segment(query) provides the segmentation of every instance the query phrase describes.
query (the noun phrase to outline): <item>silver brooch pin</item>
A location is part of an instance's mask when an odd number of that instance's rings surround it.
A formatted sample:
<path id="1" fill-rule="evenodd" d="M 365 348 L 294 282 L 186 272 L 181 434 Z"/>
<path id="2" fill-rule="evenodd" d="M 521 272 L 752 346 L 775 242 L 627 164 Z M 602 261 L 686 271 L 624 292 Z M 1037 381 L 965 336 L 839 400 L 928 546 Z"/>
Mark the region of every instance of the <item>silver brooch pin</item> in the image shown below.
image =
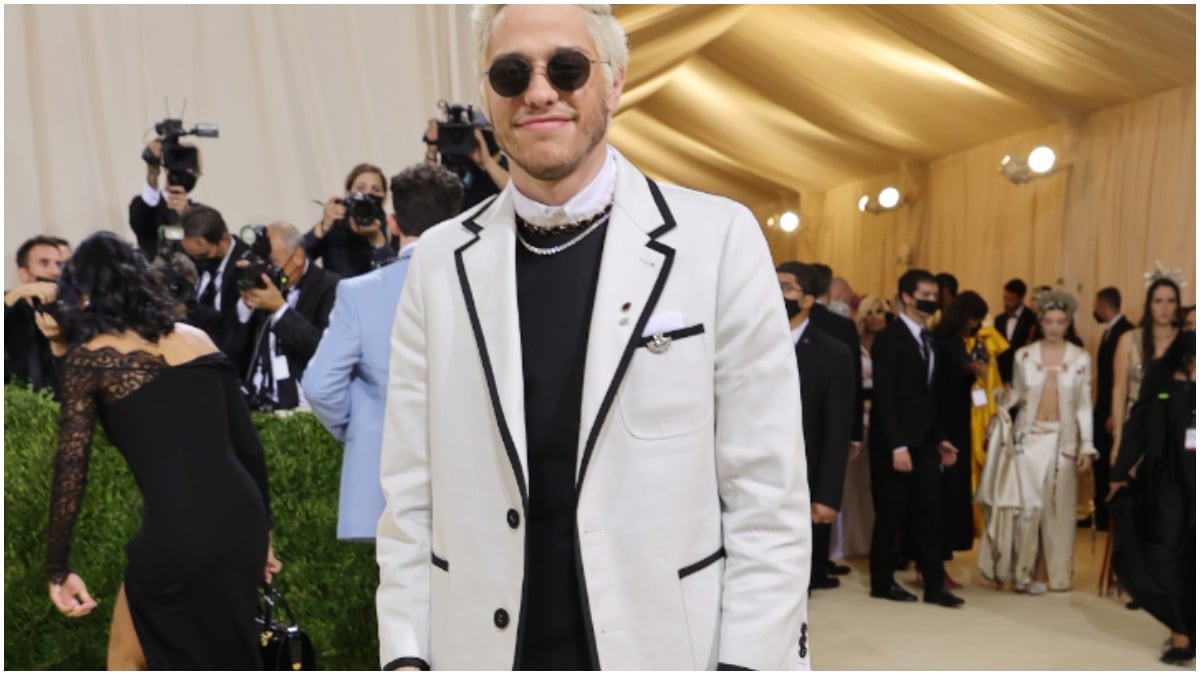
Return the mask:
<path id="1" fill-rule="evenodd" d="M 671 338 L 659 333 L 652 336 L 647 346 L 650 352 L 656 354 L 661 354 L 665 352 L 669 349 L 671 342 Z"/>

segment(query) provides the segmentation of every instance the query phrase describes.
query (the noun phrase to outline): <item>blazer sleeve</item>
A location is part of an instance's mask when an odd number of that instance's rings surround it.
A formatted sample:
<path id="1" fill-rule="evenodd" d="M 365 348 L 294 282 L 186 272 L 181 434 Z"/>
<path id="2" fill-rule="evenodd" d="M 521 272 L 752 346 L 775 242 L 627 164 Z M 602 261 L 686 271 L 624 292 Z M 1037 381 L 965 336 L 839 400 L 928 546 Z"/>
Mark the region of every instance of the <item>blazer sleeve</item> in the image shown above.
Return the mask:
<path id="1" fill-rule="evenodd" d="M 133 197 L 129 205 L 129 224 L 135 236 L 139 246 L 147 257 L 148 260 L 152 260 L 156 252 L 158 241 L 158 228 L 163 219 L 158 206 L 166 207 L 162 202 L 155 206 L 149 206 L 144 200 L 140 194 Z"/>
<path id="2" fill-rule="evenodd" d="M 392 330 L 390 363 L 380 463 L 381 485 L 385 500 L 385 508 L 377 529 L 376 550 L 380 579 L 377 595 L 377 611 L 381 662 L 386 671 L 405 664 L 429 668 L 430 639 L 431 496 L 427 417 L 428 410 L 426 316 L 418 248 L 400 298 Z"/>
<path id="3" fill-rule="evenodd" d="M 1079 433 L 1079 452 L 1095 457 L 1099 455 L 1094 445 L 1093 415 L 1091 385 L 1092 379 L 1090 355 L 1086 351 L 1080 350 L 1079 364 L 1076 376 L 1079 388 L 1075 398 L 1075 415 L 1077 420 Z"/>
<path id="4" fill-rule="evenodd" d="M 897 398 L 899 357 L 898 347 L 886 332 L 876 337 L 872 347 L 872 371 L 874 390 L 872 406 L 872 422 L 876 425 L 881 443 L 873 444 L 881 447 L 871 447 L 872 452 L 888 454 L 908 444 L 901 438 Z"/>
<path id="5" fill-rule="evenodd" d="M 821 437 L 826 446 L 822 450 L 819 474 L 813 482 L 814 488 L 811 500 L 835 509 L 840 509 L 848 460 L 848 450 L 851 434 L 851 427 L 855 396 L 852 361 L 862 359 L 852 359 L 844 344 L 830 340 L 829 349 L 829 364 L 830 376 L 823 413 Z"/>
<path id="6" fill-rule="evenodd" d="M 344 284 L 338 284 L 335 302 L 329 318 L 329 323 L 303 375 L 302 386 L 314 414 L 339 442 L 344 442 L 350 415 L 350 403 L 349 388 L 355 366 L 362 359 L 362 339 L 359 314 L 353 291 Z"/>
<path id="7" fill-rule="evenodd" d="M 767 244 L 755 219 L 745 207 L 738 205 L 721 246 L 717 286 L 714 350 L 715 439 L 716 465 L 726 560 L 722 588 L 718 662 L 724 666 L 771 670 L 808 668 L 808 650 L 800 648 L 807 634 L 807 598 L 803 590 L 809 577 L 812 548 L 811 518 L 802 426 L 801 392 L 796 357 L 784 312 L 778 303 L 778 286 Z M 781 594 L 780 589 L 800 590 Z"/>

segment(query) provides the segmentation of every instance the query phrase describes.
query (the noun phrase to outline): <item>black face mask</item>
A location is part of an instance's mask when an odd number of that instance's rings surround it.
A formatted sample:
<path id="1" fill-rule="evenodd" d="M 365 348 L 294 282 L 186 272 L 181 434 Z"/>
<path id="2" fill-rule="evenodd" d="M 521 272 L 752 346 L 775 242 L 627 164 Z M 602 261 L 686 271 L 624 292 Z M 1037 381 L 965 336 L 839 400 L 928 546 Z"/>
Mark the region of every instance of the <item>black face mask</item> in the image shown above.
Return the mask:
<path id="1" fill-rule="evenodd" d="M 801 309 L 797 300 L 786 298 L 785 297 L 784 302 L 785 309 L 789 320 L 793 318 L 801 312 Z"/>
<path id="2" fill-rule="evenodd" d="M 927 314 L 932 314 L 938 310 L 939 306 L 936 300 L 921 300 L 919 299 L 915 301 L 915 306 L 918 311 Z"/>
<path id="3" fill-rule="evenodd" d="M 1102 324 L 1107 323 L 1103 318 L 1098 312 L 1094 311 L 1093 316 L 1096 322 Z"/>
<path id="4" fill-rule="evenodd" d="M 215 275 L 221 264 L 222 258 L 215 257 L 213 258 L 192 258 L 193 261 L 199 274 L 203 275 L 204 272 L 208 272 L 213 275 Z"/>

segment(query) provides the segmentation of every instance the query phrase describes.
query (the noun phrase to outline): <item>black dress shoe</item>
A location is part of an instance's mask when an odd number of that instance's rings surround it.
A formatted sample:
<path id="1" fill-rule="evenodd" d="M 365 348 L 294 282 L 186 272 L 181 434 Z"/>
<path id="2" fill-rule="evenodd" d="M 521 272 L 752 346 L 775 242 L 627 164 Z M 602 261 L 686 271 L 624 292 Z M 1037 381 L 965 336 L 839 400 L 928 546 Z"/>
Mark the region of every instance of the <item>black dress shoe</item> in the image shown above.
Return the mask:
<path id="1" fill-rule="evenodd" d="M 890 587 L 882 591 L 871 590 L 870 597 L 903 602 L 915 602 L 918 598 L 897 584 L 893 583 Z"/>
<path id="2" fill-rule="evenodd" d="M 935 604 L 945 607 L 952 608 L 958 607 L 966 603 L 963 599 L 956 596 L 949 591 L 944 589 L 927 591 L 924 596 L 924 603 Z"/>
<path id="3" fill-rule="evenodd" d="M 851 571 L 851 567 L 846 565 L 841 565 L 837 564 L 830 560 L 827 564 L 826 571 L 830 574 L 838 576 L 848 575 Z"/>
<path id="4" fill-rule="evenodd" d="M 1164 652 L 1160 658 L 1161 661 L 1170 665 L 1185 665 L 1195 658 L 1195 649 L 1194 644 L 1190 644 L 1186 647 L 1171 647 Z"/>
<path id="5" fill-rule="evenodd" d="M 1087 528 L 1091 527 L 1092 523 L 1092 519 L 1090 516 L 1077 520 L 1077 528 Z"/>
<path id="6" fill-rule="evenodd" d="M 1135 600 L 1131 600 L 1125 604 L 1125 607 L 1130 610 L 1139 610 L 1143 607 Z"/>
<path id="7" fill-rule="evenodd" d="M 829 589 L 840 587 L 840 580 L 835 577 L 827 576 L 823 577 L 816 577 L 811 580 L 810 585 L 810 590 Z"/>

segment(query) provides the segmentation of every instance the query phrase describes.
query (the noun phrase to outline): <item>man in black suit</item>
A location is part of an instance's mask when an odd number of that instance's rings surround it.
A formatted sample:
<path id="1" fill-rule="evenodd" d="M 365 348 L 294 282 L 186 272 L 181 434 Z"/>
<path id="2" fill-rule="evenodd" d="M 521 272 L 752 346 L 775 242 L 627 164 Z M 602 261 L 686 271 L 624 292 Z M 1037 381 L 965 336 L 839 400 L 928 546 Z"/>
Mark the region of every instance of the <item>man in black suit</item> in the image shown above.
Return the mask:
<path id="1" fill-rule="evenodd" d="M 834 274 L 830 267 L 821 263 L 811 263 L 811 267 L 816 271 L 818 287 L 813 291 L 819 300 L 811 307 L 809 318 L 811 323 L 833 338 L 846 345 L 852 354 L 853 382 L 853 400 L 852 404 L 849 460 L 856 459 L 860 451 L 863 434 L 863 414 L 864 402 L 862 384 L 862 362 L 860 356 L 860 342 L 855 322 L 832 311 L 820 301 L 820 297 L 827 299 Z M 850 567 L 843 565 L 839 565 L 830 560 L 827 567 L 831 574 L 844 575 L 850 573 Z"/>
<path id="2" fill-rule="evenodd" d="M 236 307 L 238 299 L 235 262 L 248 253 L 249 247 L 231 235 L 220 213 L 208 205 L 196 204 L 186 210 L 181 220 L 183 232 L 182 247 L 193 262 L 199 275 L 196 287 L 196 298 L 200 305 L 213 308 L 220 316 L 217 346 L 234 360 L 240 371 L 244 372 L 246 364 L 239 361 L 236 356 L 239 350 Z"/>
<path id="3" fill-rule="evenodd" d="M 1017 350 L 1030 342 L 1036 322 L 1034 314 L 1023 302 L 1028 288 L 1022 279 L 1012 279 L 1005 284 L 1003 298 L 1004 312 L 995 316 L 994 327 L 1004 335 L 1011 347 L 998 356 L 997 363 L 1002 380 L 1006 384 L 1010 384 L 1012 380 L 1013 359 Z"/>
<path id="4" fill-rule="evenodd" d="M 794 262 L 785 262 L 776 268 L 792 331 L 800 374 L 804 432 L 813 525 L 813 551 L 809 589 L 833 588 L 839 585 L 838 578 L 829 575 L 829 556 L 832 527 L 840 507 L 847 464 L 854 392 L 852 356 L 848 348 L 809 321 L 816 297 L 811 290 L 818 286 L 818 273 L 812 266 Z"/>
<path id="5" fill-rule="evenodd" d="M 1107 287 L 1098 292 L 1095 299 L 1093 315 L 1097 322 L 1105 325 L 1097 353 L 1097 371 L 1096 400 L 1093 409 L 1093 442 L 1100 455 L 1101 461 L 1093 462 L 1094 484 L 1094 524 L 1098 530 L 1107 530 L 1108 522 L 1107 496 L 1110 470 L 1110 454 L 1113 442 L 1112 397 L 1115 349 L 1121 335 L 1134 327 L 1121 313 L 1121 294 L 1115 287 Z M 1079 522 L 1082 527 L 1091 523 L 1086 518 Z"/>
<path id="6" fill-rule="evenodd" d="M 316 350 L 334 304 L 339 276 L 309 262 L 303 244 L 303 235 L 292 224 L 277 222 L 265 227 L 270 243 L 269 262 L 282 273 L 282 288 L 266 273 L 262 273 L 259 286 L 242 291 L 237 307 L 239 327 L 237 343 L 240 347 L 239 353 L 250 365 L 245 383 L 253 407 L 265 410 L 288 410 L 301 406 L 304 401 L 300 384 L 304 371 Z M 249 260 L 236 263 L 241 267 L 248 266 Z"/>
<path id="7" fill-rule="evenodd" d="M 60 394 L 59 364 L 47 337 L 45 319 L 38 320 L 41 309 L 49 306 L 56 300 L 56 284 L 65 261 L 60 245 L 65 240 L 40 234 L 27 240 L 17 250 L 16 261 L 19 284 L 5 293 L 4 329 L 5 345 L 4 380 L 28 382 L 36 389 L 49 389 L 57 400 Z"/>
<path id="8" fill-rule="evenodd" d="M 870 425 L 871 476 L 876 515 L 870 555 L 872 597 L 901 601 L 913 601 L 917 598 L 894 581 L 895 542 L 907 519 L 915 541 L 919 568 L 925 578 L 924 602 L 956 608 L 964 602 L 944 588 L 941 531 L 941 466 L 955 464 L 959 450 L 947 441 L 938 413 L 932 388 L 935 361 L 932 334 L 924 327 L 928 317 L 938 309 L 938 284 L 927 270 L 913 269 L 900 276 L 898 287 L 903 312 L 877 336 L 872 347 L 874 393 Z"/>
<path id="9" fill-rule="evenodd" d="M 129 205 L 129 223 L 140 247 L 148 261 L 154 261 L 157 255 L 159 238 L 159 228 L 164 225 L 174 225 L 179 223 L 183 214 L 191 204 L 189 194 L 194 188 L 199 175 L 199 152 L 196 148 L 197 168 L 178 172 L 169 172 L 165 187 L 160 188 L 162 144 L 160 138 L 148 143 L 147 152 L 154 160 L 146 162 L 147 174 L 141 193 L 133 197 Z M 182 144 L 181 147 L 192 148 Z"/>

